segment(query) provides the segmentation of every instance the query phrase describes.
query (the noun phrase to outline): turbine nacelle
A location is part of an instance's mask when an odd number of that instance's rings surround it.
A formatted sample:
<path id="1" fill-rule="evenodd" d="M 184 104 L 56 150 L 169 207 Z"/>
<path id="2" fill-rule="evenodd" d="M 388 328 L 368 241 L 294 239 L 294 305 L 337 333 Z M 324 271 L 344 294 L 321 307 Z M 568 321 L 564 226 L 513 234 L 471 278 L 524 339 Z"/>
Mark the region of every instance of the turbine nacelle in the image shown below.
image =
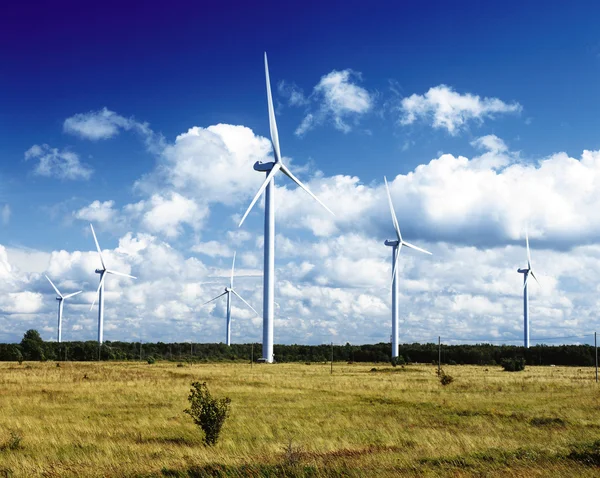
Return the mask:
<path id="1" fill-rule="evenodd" d="M 387 240 L 383 243 L 387 246 L 394 247 L 399 245 L 400 243 L 400 241 L 396 240 L 391 240 L 393 241 Z"/>
<path id="2" fill-rule="evenodd" d="M 255 171 L 264 172 L 270 172 L 276 163 L 277 162 L 264 162 L 258 161 L 254 164 L 253 168 Z"/>

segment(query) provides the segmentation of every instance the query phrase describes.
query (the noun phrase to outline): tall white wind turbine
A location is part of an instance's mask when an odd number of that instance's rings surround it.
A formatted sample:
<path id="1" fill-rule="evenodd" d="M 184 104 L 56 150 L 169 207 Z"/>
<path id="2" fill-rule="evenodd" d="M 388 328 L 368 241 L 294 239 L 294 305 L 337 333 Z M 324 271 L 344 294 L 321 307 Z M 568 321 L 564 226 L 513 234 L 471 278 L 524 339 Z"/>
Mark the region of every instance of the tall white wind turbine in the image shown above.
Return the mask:
<path id="1" fill-rule="evenodd" d="M 274 162 L 263 163 L 258 160 L 254 165 L 254 170 L 266 173 L 266 178 L 246 211 L 239 224 L 240 227 L 263 191 L 265 192 L 264 254 L 264 271 L 263 278 L 264 282 L 263 299 L 263 341 L 262 354 L 265 361 L 271 363 L 273 359 L 273 331 L 274 309 L 274 288 L 275 280 L 274 263 L 275 229 L 274 178 L 278 171 L 282 172 L 304 190 L 328 211 L 333 214 L 303 183 L 298 180 L 282 162 L 276 122 L 271 92 L 267 56 L 265 51 L 264 58 L 269 117 L 270 133 L 274 157 Z"/>
<path id="2" fill-rule="evenodd" d="M 100 247 L 92 224 L 90 226 L 98 253 L 102 265 L 102 269 L 96 269 L 94 273 L 100 274 L 100 279 L 99 286 L 97 290 L 97 294 L 90 308 L 91 311 L 98 297 L 98 342 L 100 346 L 103 342 L 103 334 L 104 312 L 104 285 L 106 274 L 110 274 L 122 276 L 134 279 L 136 279 L 136 277 L 119 272 L 107 269 L 103 257 L 102 252 Z"/>
<path id="3" fill-rule="evenodd" d="M 58 302 L 58 321 L 57 342 L 61 344 L 62 338 L 62 316 L 63 312 L 64 300 L 65 300 L 81 293 L 83 291 L 79 291 L 69 294 L 63 296 L 47 275 L 44 275 L 50 283 L 53 288 L 58 296 L 56 299 Z"/>
<path id="4" fill-rule="evenodd" d="M 229 346 L 231 345 L 231 320 L 232 294 L 236 296 L 241 300 L 251 309 L 258 315 L 259 315 L 257 311 L 245 300 L 233 289 L 234 267 L 236 254 L 234 253 L 231 272 L 230 283 L 229 287 L 226 287 L 223 293 L 204 303 L 203 306 L 227 294 L 227 313 L 226 336 L 226 345 Z"/>
<path id="5" fill-rule="evenodd" d="M 425 250 L 403 240 L 398 222 L 393 205 L 391 196 L 386 178 L 384 177 L 388 200 L 393 223 L 397 239 L 392 241 L 386 240 L 384 244 L 392 248 L 392 359 L 398 358 L 399 338 L 398 325 L 399 315 L 398 292 L 398 263 L 400 251 L 403 246 L 431 255 L 431 253 Z"/>
<path id="6" fill-rule="evenodd" d="M 527 261 L 528 261 L 527 268 L 522 269 L 518 269 L 518 273 L 524 274 L 524 285 L 523 289 L 524 301 L 524 347 L 529 348 L 530 344 L 529 321 L 529 307 L 528 284 L 528 279 L 530 274 L 535 280 L 540 286 L 540 284 L 532 269 L 531 262 L 531 255 L 529 246 L 528 235 L 526 230 L 526 239 Z"/>

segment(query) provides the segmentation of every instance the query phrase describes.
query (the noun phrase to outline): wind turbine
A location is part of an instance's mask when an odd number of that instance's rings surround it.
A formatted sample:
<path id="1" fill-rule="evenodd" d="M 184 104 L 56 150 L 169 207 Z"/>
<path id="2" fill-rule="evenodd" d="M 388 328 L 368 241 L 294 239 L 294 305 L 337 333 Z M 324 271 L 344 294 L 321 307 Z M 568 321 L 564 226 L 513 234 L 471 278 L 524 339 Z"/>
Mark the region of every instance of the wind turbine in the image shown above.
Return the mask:
<path id="1" fill-rule="evenodd" d="M 50 283 L 53 288 L 58 296 L 56 299 L 58 302 L 58 323 L 57 342 L 61 344 L 62 338 L 62 321 L 63 305 L 63 301 L 76 295 L 81 293 L 83 291 L 79 291 L 69 294 L 63 296 L 47 275 L 44 275 Z"/>
<path id="2" fill-rule="evenodd" d="M 384 244 L 392 248 L 392 359 L 398 358 L 398 341 L 399 337 L 398 326 L 399 315 L 398 292 L 398 262 L 400 251 L 403 246 L 431 255 L 431 253 L 425 250 L 403 240 L 393 205 L 386 177 L 384 175 L 384 180 L 386 188 L 389 205 L 393 223 L 396 233 L 397 239 L 392 241 L 386 240 Z"/>
<path id="3" fill-rule="evenodd" d="M 251 309 L 258 315 L 259 315 L 257 311 L 245 300 L 233 289 L 234 268 L 235 262 L 236 253 L 234 253 L 231 272 L 230 283 L 229 287 L 226 287 L 223 293 L 208 301 L 201 305 L 203 306 L 227 294 L 227 314 L 226 337 L 226 345 L 230 347 L 231 341 L 231 313 L 232 299 L 231 295 L 233 294 L 241 300 Z"/>
<path id="4" fill-rule="evenodd" d="M 136 277 L 119 272 L 107 269 L 105 264 L 99 244 L 92 224 L 90 226 L 103 269 L 96 269 L 94 273 L 100 274 L 100 279 L 99 286 L 97 290 L 98 304 L 99 304 L 98 311 L 98 342 L 100 346 L 103 342 L 103 334 L 104 312 L 104 285 L 106 274 L 110 274 L 122 276 L 134 279 L 136 279 Z M 92 310 L 97 298 L 95 297 L 90 309 Z"/>
<path id="5" fill-rule="evenodd" d="M 527 268 L 522 269 L 518 269 L 518 273 L 524 274 L 524 284 L 523 289 L 524 299 L 524 347 L 528 349 L 530 345 L 529 330 L 529 306 L 528 283 L 528 279 L 530 274 L 540 286 L 541 285 L 538 280 L 533 271 L 531 265 L 531 255 L 529 246 L 528 235 L 526 230 L 526 239 L 527 259 L 528 261 Z"/>
<path id="6" fill-rule="evenodd" d="M 267 56 L 265 51 L 264 58 L 269 117 L 270 133 L 274 157 L 274 162 L 263 163 L 258 160 L 254 165 L 254 170 L 266 173 L 266 178 L 246 211 L 239 224 L 240 227 L 260 196 L 265 191 L 264 253 L 263 296 L 263 344 L 262 351 L 264 360 L 270 364 L 273 360 L 273 331 L 274 309 L 274 287 L 275 281 L 274 262 L 275 230 L 274 177 L 280 170 L 333 215 L 333 212 L 318 199 L 303 183 L 298 180 L 282 162 L 276 122 L 271 92 Z"/>

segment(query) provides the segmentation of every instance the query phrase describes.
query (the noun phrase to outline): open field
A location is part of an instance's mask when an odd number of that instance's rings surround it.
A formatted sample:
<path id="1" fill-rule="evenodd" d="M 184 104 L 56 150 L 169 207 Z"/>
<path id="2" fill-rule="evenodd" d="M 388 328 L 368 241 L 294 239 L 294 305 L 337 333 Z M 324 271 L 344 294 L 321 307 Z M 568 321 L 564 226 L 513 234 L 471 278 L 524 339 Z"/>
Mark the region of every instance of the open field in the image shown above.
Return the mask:
<path id="1" fill-rule="evenodd" d="M 0 476 L 438 476 L 600 476 L 600 433 L 600 391 L 591 368 L 531 367 L 520 373 L 502 372 L 500 367 L 454 366 L 444 368 L 456 381 L 445 387 L 441 386 L 432 365 L 393 368 L 389 365 L 335 364 L 333 376 L 325 364 L 248 365 L 238 363 L 178 366 L 174 363 L 74 363 L 0 363 Z M 204 448 L 201 433 L 184 412 L 191 381 L 206 381 L 214 396 L 230 396 L 233 410 L 216 447 Z M 10 441 L 11 432 L 23 437 L 19 446 Z"/>

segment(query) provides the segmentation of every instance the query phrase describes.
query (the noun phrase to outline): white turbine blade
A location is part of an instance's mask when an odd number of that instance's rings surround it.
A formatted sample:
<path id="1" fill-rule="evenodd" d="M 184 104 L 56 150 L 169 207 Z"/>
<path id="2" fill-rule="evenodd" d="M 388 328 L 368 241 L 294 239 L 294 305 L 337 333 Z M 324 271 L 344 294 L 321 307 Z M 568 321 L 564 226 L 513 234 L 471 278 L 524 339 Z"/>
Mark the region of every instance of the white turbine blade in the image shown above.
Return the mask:
<path id="1" fill-rule="evenodd" d="M 64 298 L 57 288 L 49 278 L 46 274 L 45 276 L 52 286 L 56 292 L 59 297 Z"/>
<path id="2" fill-rule="evenodd" d="M 99 296 L 100 290 L 104 282 L 106 275 L 107 274 L 103 273 L 97 291 L 97 292 L 91 305 L 90 310 L 92 310 L 96 302 L 97 297 Z"/>
<path id="3" fill-rule="evenodd" d="M 281 164 L 281 168 L 283 173 L 285 174 L 291 179 L 300 187 L 304 190 L 314 199 L 326 209 L 330 213 L 334 216 L 336 215 L 320 200 L 298 179 L 297 179 L 285 165 Z"/>
<path id="4" fill-rule="evenodd" d="M 526 230 L 526 244 L 528 263 L 528 268 L 531 269 L 531 256 L 529 244 L 528 237 L 528 233 Z"/>
<path id="5" fill-rule="evenodd" d="M 432 255 L 432 253 L 428 251 L 418 247 L 414 245 L 404 241 L 402 241 L 402 244 L 407 247 L 427 254 Z"/>
<path id="6" fill-rule="evenodd" d="M 397 237 L 400 242 L 402 242 L 402 238 L 400 228 L 398 223 L 391 196 L 389 188 L 386 177 L 384 175 L 384 180 L 386 188 L 389 205 L 393 223 L 396 231 Z"/>
<path id="7" fill-rule="evenodd" d="M 233 295 L 234 294 L 241 300 L 251 309 L 255 312 L 257 316 L 259 316 L 258 312 L 245 300 L 234 290 L 232 290 Z"/>
<path id="8" fill-rule="evenodd" d="M 81 291 L 77 291 L 77 292 L 69 294 L 63 297 L 63 299 L 66 299 L 72 297 L 81 293 L 83 292 Z"/>
<path id="9" fill-rule="evenodd" d="M 532 270 L 530 272 L 531 277 L 532 275 L 533 277 L 540 287 L 541 287 L 541 284 L 537 278 Z"/>
<path id="10" fill-rule="evenodd" d="M 236 252 L 234 252 L 234 256 L 233 257 L 231 273 L 230 284 L 230 288 L 233 288 L 234 269 L 236 254 Z"/>
<path id="11" fill-rule="evenodd" d="M 126 274 L 111 270 L 106 270 L 106 273 L 117 275 L 134 279 L 137 279 L 137 277 L 130 275 Z"/>
<path id="12" fill-rule="evenodd" d="M 525 279 L 523 288 L 524 290 L 527 286 L 529 277 L 529 273 L 528 272 L 526 279 Z"/>
<path id="13" fill-rule="evenodd" d="M 93 236 L 100 258 L 103 269 L 106 269 L 101 250 L 92 224 L 90 222 L 90 225 Z"/>
<path id="14" fill-rule="evenodd" d="M 270 132 L 274 153 L 275 158 L 275 162 L 281 161 L 280 145 L 279 144 L 278 133 L 272 98 L 268 65 L 267 56 L 265 51 L 264 56 L 266 82 L 268 102 Z"/>
<path id="15" fill-rule="evenodd" d="M 221 297 L 226 294 L 227 294 L 227 291 L 226 291 L 221 294 L 210 300 L 202 304 L 201 306 L 203 306 Z"/>
<path id="16" fill-rule="evenodd" d="M 281 163 L 275 163 L 275 164 L 267 176 L 265 180 L 261 186 L 258 191 L 241 220 L 238 226 L 240 228 L 245 219 L 258 199 L 269 183 L 273 177 L 281 167 Z"/>

